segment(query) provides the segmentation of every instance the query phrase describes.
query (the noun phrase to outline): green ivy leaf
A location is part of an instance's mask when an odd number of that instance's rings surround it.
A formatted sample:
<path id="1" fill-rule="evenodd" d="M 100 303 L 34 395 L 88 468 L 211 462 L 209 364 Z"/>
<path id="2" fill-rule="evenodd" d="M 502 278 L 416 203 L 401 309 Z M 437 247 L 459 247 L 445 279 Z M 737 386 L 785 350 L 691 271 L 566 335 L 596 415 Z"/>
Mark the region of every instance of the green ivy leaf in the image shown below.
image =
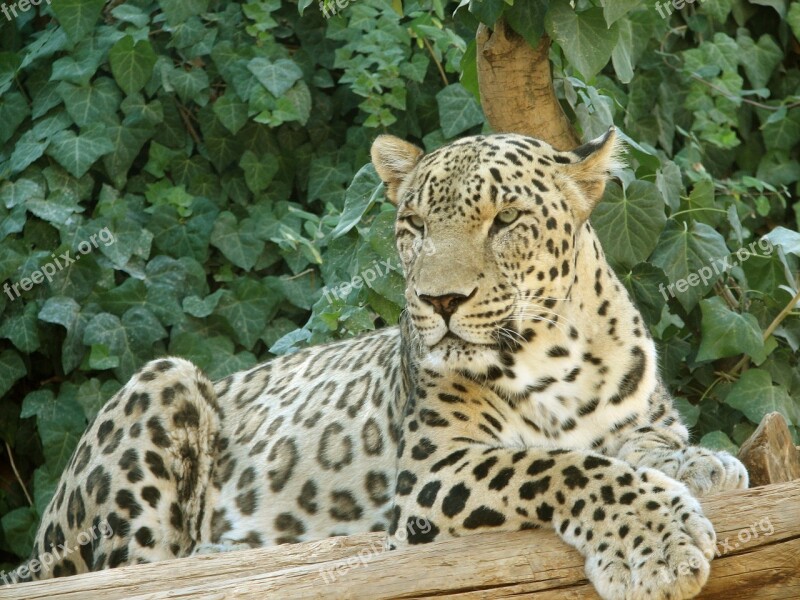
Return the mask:
<path id="1" fill-rule="evenodd" d="M 642 4 L 642 0 L 603 0 L 601 3 L 603 7 L 603 14 L 606 22 L 609 27 L 628 13 Z"/>
<path id="2" fill-rule="evenodd" d="M 229 91 L 214 102 L 213 107 L 213 111 L 221 123 L 234 135 L 246 124 L 248 115 L 248 105 L 240 100 L 235 93 Z"/>
<path id="3" fill-rule="evenodd" d="M 200 105 L 205 105 L 207 100 L 209 86 L 210 86 L 208 75 L 205 70 L 198 68 L 187 70 L 174 68 L 168 72 L 169 82 L 174 88 L 183 103 L 195 102 Z"/>
<path id="4" fill-rule="evenodd" d="M 215 116 L 210 119 L 201 118 L 201 126 L 203 133 L 203 139 L 210 159 L 215 168 L 221 172 L 241 155 L 242 149 L 236 139 L 230 134 L 228 130 Z"/>
<path id="5" fill-rule="evenodd" d="M 500 17 L 504 9 L 504 4 L 503 0 L 467 0 L 469 5 L 469 11 L 477 17 L 481 22 L 490 27 L 494 27 L 495 23 Z"/>
<path id="6" fill-rule="evenodd" d="M 781 226 L 774 228 L 774 229 L 764 236 L 772 245 L 778 245 L 782 247 L 785 252 L 800 256 L 800 233 Z"/>
<path id="7" fill-rule="evenodd" d="M 102 125 L 87 127 L 79 136 L 69 130 L 62 131 L 53 136 L 51 144 L 46 152 L 57 161 L 72 175 L 79 178 L 86 174 L 91 167 L 98 159 L 114 150 L 114 145 L 108 138 L 106 128 Z"/>
<path id="8" fill-rule="evenodd" d="M 154 233 L 153 243 L 158 250 L 165 254 L 178 257 L 185 256 L 190 257 L 200 262 L 204 262 L 207 258 L 211 232 L 219 211 L 213 204 L 202 198 L 195 198 L 191 204 L 192 218 L 185 219 L 180 216 L 178 211 L 175 207 L 167 205 L 159 205 L 154 208 L 153 217 L 148 228 Z"/>
<path id="9" fill-rule="evenodd" d="M 367 164 L 358 171 L 346 192 L 344 209 L 334 230 L 331 234 L 332 238 L 340 237 L 352 229 L 377 199 L 379 194 L 383 188 L 382 184 L 372 164 Z"/>
<path id="10" fill-rule="evenodd" d="M 724 432 L 717 430 L 705 434 L 699 441 L 699 445 L 717 451 L 725 451 L 735 455 L 739 449 L 737 445 L 731 441 L 729 437 Z"/>
<path id="11" fill-rule="evenodd" d="M 159 4 L 170 25 L 175 26 L 182 24 L 191 17 L 203 14 L 208 11 L 209 0 L 159 0 Z"/>
<path id="12" fill-rule="evenodd" d="M 4 144 L 11 139 L 19 126 L 27 117 L 30 113 L 30 109 L 23 95 L 17 92 L 8 92 L 0 96 L 0 144 Z"/>
<path id="13" fill-rule="evenodd" d="M 544 20 L 549 4 L 549 0 L 531 2 L 516 2 L 511 6 L 505 7 L 505 18 L 510 27 L 525 39 L 531 47 L 536 48 L 544 32 Z"/>
<path id="14" fill-rule="evenodd" d="M 272 116 L 275 121 L 275 125 L 285 122 L 293 121 L 297 121 L 302 125 L 306 125 L 310 116 L 311 106 L 311 94 L 306 84 L 301 81 L 290 89 L 277 100 L 276 108 Z M 259 123 L 258 116 L 254 120 Z"/>
<path id="15" fill-rule="evenodd" d="M 27 304 L 14 314 L 7 311 L 0 327 L 0 337 L 9 339 L 17 349 L 27 354 L 34 352 L 40 347 L 40 341 L 37 323 L 37 317 L 38 309 L 35 301 Z"/>
<path id="16" fill-rule="evenodd" d="M 13 52 L 0 52 L 0 96 L 6 93 L 13 83 L 22 62 L 19 56 Z"/>
<path id="17" fill-rule="evenodd" d="M 718 24 L 724 24 L 731 12 L 732 8 L 733 0 L 705 0 L 703 7 L 704 11 L 712 17 Z"/>
<path id="18" fill-rule="evenodd" d="M 322 157 L 315 157 L 311 163 L 309 173 L 307 199 L 311 201 L 319 199 L 325 202 L 333 202 L 338 205 L 344 195 L 344 187 L 350 180 L 352 173 L 349 166 L 339 163 L 329 154 Z"/>
<path id="19" fill-rule="evenodd" d="M 0 397 L 4 396 L 11 388 L 17 380 L 26 375 L 27 371 L 25 365 L 19 355 L 15 350 L 8 349 L 0 353 Z"/>
<path id="20" fill-rule="evenodd" d="M 112 16 L 120 21 L 131 24 L 138 28 L 143 28 L 147 26 L 150 20 L 148 14 L 145 13 L 144 10 L 136 6 L 125 4 L 114 6 L 111 12 Z"/>
<path id="21" fill-rule="evenodd" d="M 117 83 L 127 95 L 133 94 L 141 90 L 150 79 L 157 60 L 157 56 L 148 40 L 135 41 L 133 37 L 128 35 L 116 42 L 109 52 L 109 61 L 112 73 Z"/>
<path id="22" fill-rule="evenodd" d="M 555 0 L 551 5 L 545 20 L 545 26 L 550 37 L 558 43 L 568 62 L 580 72 L 586 80 L 590 80 L 607 64 L 618 41 L 618 24 L 607 25 L 603 9 L 593 8 L 580 12 L 573 8 L 568 0 Z"/>
<path id="23" fill-rule="evenodd" d="M 634 26 L 631 21 L 625 20 L 618 23 L 619 35 L 619 39 L 612 52 L 612 63 L 619 79 L 623 83 L 630 83 L 634 76 L 635 58 L 634 49 L 635 43 Z"/>
<path id="24" fill-rule="evenodd" d="M 795 38 L 800 39 L 800 3 L 792 2 L 789 8 L 787 16 L 787 21 L 791 28 Z"/>
<path id="25" fill-rule="evenodd" d="M 257 79 L 271 94 L 277 98 L 285 94 L 303 75 L 302 70 L 298 67 L 296 63 L 288 59 L 279 59 L 274 62 L 262 57 L 257 57 L 250 60 L 247 66 L 249 70 Z"/>
<path id="26" fill-rule="evenodd" d="M 37 421 L 37 427 L 42 443 L 46 463 L 48 467 L 56 472 L 63 471 L 86 425 L 86 421 L 82 409 L 75 399 L 65 395 L 56 398 L 52 391 L 48 389 L 42 389 L 30 393 L 25 397 L 20 415 L 22 419 L 36 415 Z"/>
<path id="27" fill-rule="evenodd" d="M 252 218 L 247 218 L 237 223 L 236 217 L 231 213 L 226 211 L 219 214 L 210 237 L 211 244 L 218 248 L 233 264 L 247 271 L 251 271 L 264 248 L 265 243 L 260 237 L 256 223 Z"/>
<path id="28" fill-rule="evenodd" d="M 140 279 L 129 278 L 120 285 L 112 289 L 105 292 L 99 296 L 99 302 L 103 310 L 119 316 L 123 315 L 127 310 L 135 307 L 144 305 L 146 301 L 146 288 L 144 283 Z"/>
<path id="29" fill-rule="evenodd" d="M 238 279 L 232 285 L 232 290 L 225 290 L 215 312 L 229 324 L 231 333 L 245 349 L 250 350 L 262 334 L 269 320 L 275 312 L 281 299 L 280 295 L 259 282 L 248 279 Z"/>
<path id="30" fill-rule="evenodd" d="M 771 7 L 777 12 L 781 19 L 784 19 L 786 16 L 786 0 L 750 0 L 752 4 L 760 5 L 764 6 Z"/>
<path id="31" fill-rule="evenodd" d="M 782 385 L 773 385 L 771 376 L 767 371 L 760 369 L 749 369 L 743 373 L 741 377 L 733 386 L 725 399 L 725 404 L 743 412 L 748 419 L 754 423 L 760 423 L 764 416 L 771 412 L 779 412 L 791 423 L 796 425 L 800 424 L 800 410 Z"/>
<path id="32" fill-rule="evenodd" d="M 788 113 L 787 117 L 778 121 L 766 124 L 762 127 L 762 131 L 766 145 L 768 150 L 783 150 L 790 151 L 800 140 L 800 118 L 795 110 Z"/>
<path id="33" fill-rule="evenodd" d="M 19 179 L 15 182 L 7 181 L 0 185 L 0 201 L 8 210 L 22 204 L 27 200 L 32 199 L 44 200 L 44 190 L 40 184 L 29 179 Z"/>
<path id="34" fill-rule="evenodd" d="M 63 195 L 47 200 L 41 200 L 37 198 L 31 198 L 25 204 L 26 209 L 41 219 L 49 223 L 56 225 L 63 225 L 74 218 L 75 213 L 81 211 L 82 207 L 75 203 L 75 199 L 67 195 Z"/>
<path id="35" fill-rule="evenodd" d="M 133 346 L 140 356 L 146 356 L 152 352 L 152 346 L 158 341 L 167 337 L 167 333 L 158 320 L 151 311 L 143 306 L 129 308 L 122 316 L 122 323 L 125 328 Z"/>
<path id="36" fill-rule="evenodd" d="M 687 427 L 691 428 L 696 425 L 701 411 L 699 406 L 692 404 L 682 397 L 673 397 L 673 404 L 677 409 L 681 416 L 681 420 Z"/>
<path id="37" fill-rule="evenodd" d="M 198 318 L 205 318 L 212 314 L 216 308 L 222 295 L 224 290 L 217 290 L 212 294 L 203 299 L 193 295 L 188 297 L 183 300 L 183 310 L 192 316 Z"/>
<path id="38" fill-rule="evenodd" d="M 257 156 L 254 152 L 247 150 L 243 154 L 239 164 L 245 175 L 245 180 L 249 189 L 255 194 L 262 192 L 269 186 L 279 169 L 279 163 L 278 158 L 273 155 L 268 155 L 261 157 Z"/>
<path id="39" fill-rule="evenodd" d="M 630 183 L 625 191 L 616 182 L 609 182 L 603 201 L 596 207 L 591 217 L 591 221 L 601 241 L 604 250 L 612 263 L 629 268 L 646 259 L 656 246 L 659 233 L 663 228 L 666 221 L 663 202 L 656 185 L 645 181 L 637 180 Z"/>
<path id="40" fill-rule="evenodd" d="M 55 494 L 61 475 L 61 471 L 52 471 L 46 464 L 34 470 L 34 504 L 37 514 L 41 515 L 45 514 L 47 506 L 52 498 Z"/>
<path id="41" fill-rule="evenodd" d="M 154 129 L 148 125 L 134 124 L 113 125 L 106 128 L 107 135 L 113 146 L 113 150 L 103 157 L 103 164 L 108 174 L 113 180 L 115 186 L 120 189 L 124 188 L 129 170 L 145 145 L 154 133 Z"/>
<path id="42" fill-rule="evenodd" d="M 27 167 L 35 162 L 43 155 L 50 143 L 49 139 L 45 141 L 39 141 L 37 134 L 33 131 L 28 131 L 23 134 L 15 145 L 13 152 L 9 161 L 9 167 L 12 174 L 17 174 L 23 172 Z"/>
<path id="43" fill-rule="evenodd" d="M 77 43 L 88 33 L 92 30 L 105 4 L 105 0 L 52 0 L 52 9 L 60 23 L 73 43 Z"/>
<path id="44" fill-rule="evenodd" d="M 115 368 L 115 375 L 122 380 L 128 380 L 152 352 L 153 343 L 166 337 L 167 333 L 153 314 L 145 307 L 135 307 L 128 310 L 121 319 L 109 313 L 101 313 L 92 318 L 86 327 L 83 341 L 87 346 L 100 345 L 105 346 L 109 352 L 108 356 L 113 356 L 119 358 L 119 366 Z"/>
<path id="45" fill-rule="evenodd" d="M 95 416 L 110 398 L 120 390 L 121 384 L 115 380 L 110 380 L 102 381 L 96 378 L 92 378 L 82 383 L 77 391 L 76 396 L 78 401 L 83 408 L 86 419 L 92 420 Z"/>
<path id="46" fill-rule="evenodd" d="M 459 82 L 447 86 L 436 94 L 436 100 L 438 105 L 440 121 L 444 135 L 448 138 L 454 137 L 483 122 L 484 115 L 477 101 Z"/>
<path id="47" fill-rule="evenodd" d="M 690 225 L 669 219 L 659 238 L 651 257 L 652 263 L 662 268 L 670 281 L 668 292 L 679 301 L 687 312 L 691 310 L 716 282 L 720 275 L 711 267 L 730 254 L 721 235 L 708 225 L 694 222 Z M 708 268 L 703 272 L 707 275 L 705 281 L 699 280 L 699 272 L 704 267 Z M 708 269 L 713 271 L 708 275 Z"/>
<path id="48" fill-rule="evenodd" d="M 61 296 L 54 296 L 47 299 L 39 312 L 38 317 L 42 321 L 63 326 L 67 331 L 62 347 L 62 365 L 65 373 L 69 373 L 79 365 L 84 355 L 83 336 L 84 328 L 90 317 L 90 313 L 85 315 L 81 315 L 81 306 L 72 298 Z"/>
<path id="49" fill-rule="evenodd" d="M 729 309 L 721 297 L 715 297 L 700 301 L 702 316 L 701 329 L 702 333 L 701 340 L 696 359 L 699 362 L 732 356 L 737 356 L 745 352 L 759 364 L 765 359 L 764 344 L 761 330 L 757 320 L 752 314 L 740 314 Z"/>
<path id="50" fill-rule="evenodd" d="M 26 207 L 18 206 L 9 211 L 0 206 L 0 239 L 4 239 L 9 236 L 23 231 L 26 221 Z"/>
<path id="51" fill-rule="evenodd" d="M 2 525 L 5 540 L 11 549 L 17 556 L 24 557 L 29 556 L 32 550 L 39 518 L 35 511 L 32 507 L 25 506 L 12 510 L 4 515 L 0 521 Z"/>
<path id="52" fill-rule="evenodd" d="M 757 43 L 748 35 L 741 34 L 737 36 L 737 41 L 741 50 L 740 59 L 749 80 L 754 88 L 762 88 L 766 87 L 774 71 L 780 63 L 783 57 L 783 53 L 781 49 L 769 34 L 762 34 Z"/>
<path id="53" fill-rule="evenodd" d="M 663 308 L 668 299 L 660 290 L 665 290 L 667 280 L 663 270 L 647 262 L 638 263 L 630 272 L 620 278 L 622 282 L 631 295 L 639 309 L 643 314 L 647 323 L 654 324 L 660 320 Z"/>

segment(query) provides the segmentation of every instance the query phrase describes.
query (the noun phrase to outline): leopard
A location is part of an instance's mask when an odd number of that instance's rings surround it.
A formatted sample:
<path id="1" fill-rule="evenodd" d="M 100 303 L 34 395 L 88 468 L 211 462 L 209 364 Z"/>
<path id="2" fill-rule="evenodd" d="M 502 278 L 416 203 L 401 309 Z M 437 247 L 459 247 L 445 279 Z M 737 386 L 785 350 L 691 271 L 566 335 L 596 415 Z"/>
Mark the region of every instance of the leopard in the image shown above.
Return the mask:
<path id="1" fill-rule="evenodd" d="M 748 472 L 733 455 L 694 445 L 660 373 L 655 341 L 629 293 L 611 268 L 589 217 L 621 166 L 624 148 L 614 127 L 605 133 L 571 150 L 559 150 L 542 140 L 516 133 L 491 133 L 458 139 L 429 152 L 387 133 L 375 138 L 370 154 L 387 201 L 396 206 L 395 239 L 405 281 L 405 306 L 397 325 L 297 351 L 213 382 L 191 361 L 169 355 L 147 363 L 103 406 L 80 439 L 41 520 L 22 580 L 49 578 L 196 555 L 294 543 L 366 532 L 385 532 L 389 551 L 487 531 L 549 530 L 583 555 L 586 575 L 603 599 L 680 599 L 694 597 L 707 581 L 716 541 L 713 525 L 703 514 L 700 497 L 748 487 Z"/>

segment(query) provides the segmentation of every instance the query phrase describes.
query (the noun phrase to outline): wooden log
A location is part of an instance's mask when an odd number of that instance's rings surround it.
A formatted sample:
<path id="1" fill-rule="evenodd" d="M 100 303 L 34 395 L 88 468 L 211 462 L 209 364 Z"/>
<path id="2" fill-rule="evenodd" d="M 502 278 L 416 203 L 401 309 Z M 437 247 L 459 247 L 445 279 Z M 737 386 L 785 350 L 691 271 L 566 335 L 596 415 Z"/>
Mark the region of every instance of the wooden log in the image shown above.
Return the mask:
<path id="1" fill-rule="evenodd" d="M 547 530 L 526 532 L 479 534 L 399 551 L 382 551 L 383 534 L 366 534 L 270 548 L 188 558 L 147 565 L 139 565 L 59 579 L 0 588 L 0 598 L 11 600 L 60 600 L 132 598 L 138 600 L 186 599 L 345 598 L 403 599 L 440 597 L 463 598 L 503 598 L 521 595 L 538 600 L 565 600 L 598 599 L 584 575 L 582 557 Z M 800 481 L 711 496 L 702 502 L 717 531 L 719 556 L 713 561 L 710 581 L 698 598 L 705 600 L 771 600 L 800 598 Z"/>
<path id="2" fill-rule="evenodd" d="M 800 479 L 800 451 L 795 447 L 785 418 L 779 412 L 773 412 L 765 415 L 755 432 L 741 446 L 738 457 L 746 467 L 750 476 L 750 486 L 755 487 L 772 483 L 780 483 Z"/>

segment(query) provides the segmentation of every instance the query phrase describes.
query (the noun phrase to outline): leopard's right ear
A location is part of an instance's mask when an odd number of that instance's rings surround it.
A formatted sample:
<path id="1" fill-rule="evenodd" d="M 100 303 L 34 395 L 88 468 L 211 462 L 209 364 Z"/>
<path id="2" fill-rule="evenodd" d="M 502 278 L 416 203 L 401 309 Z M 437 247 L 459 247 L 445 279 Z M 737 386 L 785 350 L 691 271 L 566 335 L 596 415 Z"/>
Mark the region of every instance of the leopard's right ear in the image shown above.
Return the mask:
<path id="1" fill-rule="evenodd" d="M 380 135 L 374 141 L 371 148 L 371 159 L 376 171 L 386 187 L 386 198 L 393 204 L 398 205 L 398 191 L 400 186 L 419 161 L 425 152 L 418 147 L 397 137 L 390 135 Z"/>

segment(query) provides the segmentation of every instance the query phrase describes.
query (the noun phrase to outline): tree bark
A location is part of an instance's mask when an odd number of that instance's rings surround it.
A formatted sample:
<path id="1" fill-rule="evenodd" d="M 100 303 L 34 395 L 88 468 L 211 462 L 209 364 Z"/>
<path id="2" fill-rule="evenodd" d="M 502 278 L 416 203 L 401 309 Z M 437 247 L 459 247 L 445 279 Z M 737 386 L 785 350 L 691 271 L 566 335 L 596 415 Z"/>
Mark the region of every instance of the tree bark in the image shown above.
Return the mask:
<path id="1" fill-rule="evenodd" d="M 372 533 L 269 548 L 202 556 L 119 568 L 65 578 L 0 587 L 0 596 L 5 600 L 83 600 L 87 598 L 106 600 L 221 600 L 261 600 L 268 598 L 370 599 L 375 600 L 441 598 L 467 599 L 524 597 L 539 600 L 597 600 L 597 595 L 585 577 L 582 557 L 550 531 L 535 530 L 518 532 L 477 534 L 396 551 L 382 551 L 384 534 Z M 800 598 L 800 481 L 722 494 L 703 499 L 704 510 L 713 523 L 718 536 L 717 557 L 713 560 L 710 578 L 698 600 L 771 600 Z"/>
<path id="2" fill-rule="evenodd" d="M 742 444 L 738 457 L 746 467 L 750 476 L 750 486 L 754 487 L 774 483 L 780 483 L 800 479 L 800 452 L 794 445 L 785 418 L 779 412 L 773 412 L 765 415 L 755 432 Z"/>
<path id="3" fill-rule="evenodd" d="M 492 129 L 497 132 L 510 132 L 524 134 L 544 140 L 559 150 L 569 150 L 580 144 L 579 139 L 563 111 L 554 91 L 549 58 L 550 38 L 543 36 L 537 48 L 533 48 L 500 18 L 492 31 L 481 23 L 476 34 L 477 54 L 477 69 L 482 107 Z"/>

